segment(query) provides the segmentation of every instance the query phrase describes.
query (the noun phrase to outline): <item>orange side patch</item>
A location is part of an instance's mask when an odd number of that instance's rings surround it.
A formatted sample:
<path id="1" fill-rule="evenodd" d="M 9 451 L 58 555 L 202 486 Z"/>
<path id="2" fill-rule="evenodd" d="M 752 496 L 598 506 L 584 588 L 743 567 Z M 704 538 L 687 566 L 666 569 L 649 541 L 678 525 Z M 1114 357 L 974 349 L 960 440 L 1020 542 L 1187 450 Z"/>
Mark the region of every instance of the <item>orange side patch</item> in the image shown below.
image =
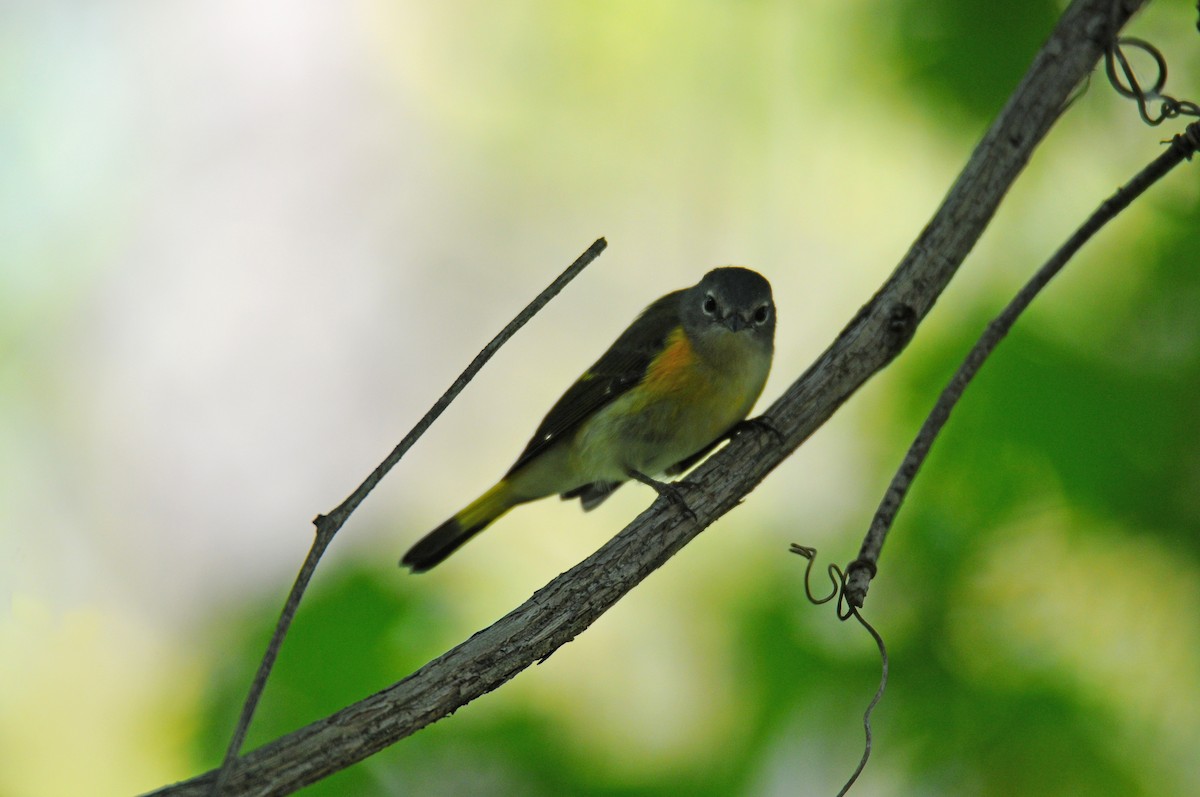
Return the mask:
<path id="1" fill-rule="evenodd" d="M 692 367 L 696 360 L 696 354 L 682 327 L 677 327 L 668 337 L 664 350 L 653 360 L 648 368 L 644 382 L 656 395 L 686 388 L 694 373 Z"/>

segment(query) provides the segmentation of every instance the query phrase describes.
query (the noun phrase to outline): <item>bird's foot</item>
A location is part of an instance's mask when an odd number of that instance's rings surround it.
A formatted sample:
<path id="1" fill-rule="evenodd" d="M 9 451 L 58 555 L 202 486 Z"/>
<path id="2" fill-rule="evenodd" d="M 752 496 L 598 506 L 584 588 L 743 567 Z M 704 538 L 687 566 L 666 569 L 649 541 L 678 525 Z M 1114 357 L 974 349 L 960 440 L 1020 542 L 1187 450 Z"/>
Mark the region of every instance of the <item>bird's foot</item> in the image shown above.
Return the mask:
<path id="1" fill-rule="evenodd" d="M 696 521 L 697 517 L 694 511 L 690 508 L 682 494 L 682 490 L 675 484 L 656 480 L 638 471 L 630 469 L 628 473 L 630 478 L 654 489 L 658 495 L 665 498 L 679 509 Z"/>

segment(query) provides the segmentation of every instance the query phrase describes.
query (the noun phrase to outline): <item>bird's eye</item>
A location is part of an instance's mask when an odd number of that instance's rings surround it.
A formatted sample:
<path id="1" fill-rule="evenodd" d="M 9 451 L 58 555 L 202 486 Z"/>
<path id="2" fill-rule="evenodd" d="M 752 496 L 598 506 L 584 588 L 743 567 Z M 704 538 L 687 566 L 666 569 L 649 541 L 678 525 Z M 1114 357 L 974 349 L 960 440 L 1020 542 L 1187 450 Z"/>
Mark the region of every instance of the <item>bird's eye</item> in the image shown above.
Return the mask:
<path id="1" fill-rule="evenodd" d="M 753 317 L 754 323 L 759 325 L 763 324 L 768 320 L 769 312 L 767 305 L 762 305 L 755 310 Z"/>
<path id="2" fill-rule="evenodd" d="M 717 303 L 713 295 L 708 294 L 705 299 L 702 305 L 702 309 L 704 313 L 711 316 L 715 314 L 717 309 Z"/>

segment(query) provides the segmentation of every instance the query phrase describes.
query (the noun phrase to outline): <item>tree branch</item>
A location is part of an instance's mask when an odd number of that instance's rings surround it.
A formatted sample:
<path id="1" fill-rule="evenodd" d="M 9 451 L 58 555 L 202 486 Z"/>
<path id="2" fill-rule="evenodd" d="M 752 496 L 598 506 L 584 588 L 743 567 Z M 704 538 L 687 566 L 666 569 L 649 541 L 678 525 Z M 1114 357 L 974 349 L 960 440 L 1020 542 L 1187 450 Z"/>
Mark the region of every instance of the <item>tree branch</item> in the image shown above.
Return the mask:
<path id="1" fill-rule="evenodd" d="M 825 421 L 860 386 L 901 351 L 980 236 L 1003 197 L 1057 117 L 1074 89 L 1096 64 L 1108 39 L 1112 0 L 1077 0 L 1067 9 L 1010 100 L 977 147 L 938 211 L 888 280 L 813 365 L 765 412 L 763 428 L 750 427 L 682 482 L 693 517 L 661 498 L 591 557 L 555 579 L 506 616 L 396 684 L 242 757 L 227 786 L 230 795 L 284 795 L 379 751 L 497 687 L 568 642 L 710 524 L 733 507 Z M 213 784 L 215 771 L 155 792 L 159 795 L 201 795 Z M 1145 0 L 1127 0 L 1118 7 L 1117 22 L 1121 26 Z"/>

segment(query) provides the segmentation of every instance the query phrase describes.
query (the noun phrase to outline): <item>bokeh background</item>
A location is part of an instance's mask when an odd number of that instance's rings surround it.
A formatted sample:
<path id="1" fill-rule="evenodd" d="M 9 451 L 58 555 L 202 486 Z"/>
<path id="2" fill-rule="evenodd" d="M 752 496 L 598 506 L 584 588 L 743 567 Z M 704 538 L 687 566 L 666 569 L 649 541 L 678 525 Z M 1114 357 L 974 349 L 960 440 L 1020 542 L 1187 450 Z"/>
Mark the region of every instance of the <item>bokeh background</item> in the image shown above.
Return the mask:
<path id="1" fill-rule="evenodd" d="M 406 547 L 502 474 L 552 401 L 648 301 L 720 264 L 751 264 L 773 280 L 781 318 L 769 402 L 807 366 L 895 266 L 1052 26 L 1062 3 L 971 0 L 688 2 L 236 2 L 9 0 L 0 12 L 0 795 L 141 793 L 216 765 L 282 599 L 311 539 L 310 518 L 332 507 L 366 475 L 504 322 L 599 234 L 610 249 L 510 343 L 343 529 L 300 612 L 247 742 L 252 748 L 387 685 L 494 620 L 596 548 L 652 500 L 648 491 L 628 486 L 593 514 L 550 500 L 514 512 L 429 576 L 412 577 L 394 564 Z M 891 647 L 891 685 L 875 717 L 875 755 L 854 793 L 865 795 L 1120 795 L 1200 793 L 1200 207 L 1195 166 L 1183 166 L 1102 234 L 1034 306 L 967 394 L 902 513 L 866 608 Z M 806 603 L 792 541 L 818 546 L 822 562 L 851 560 L 879 494 L 938 389 L 991 315 L 1100 200 L 1152 158 L 1179 125 L 1150 130 L 1099 75 L 1056 128 L 911 346 L 747 500 L 547 663 L 390 750 L 304 792 L 313 795 L 833 795 L 861 755 L 861 714 L 878 681 L 878 654 L 862 630 Z M 1175 94 L 1200 97 L 1194 2 L 1162 0 L 1130 29 L 1164 50 Z"/>

